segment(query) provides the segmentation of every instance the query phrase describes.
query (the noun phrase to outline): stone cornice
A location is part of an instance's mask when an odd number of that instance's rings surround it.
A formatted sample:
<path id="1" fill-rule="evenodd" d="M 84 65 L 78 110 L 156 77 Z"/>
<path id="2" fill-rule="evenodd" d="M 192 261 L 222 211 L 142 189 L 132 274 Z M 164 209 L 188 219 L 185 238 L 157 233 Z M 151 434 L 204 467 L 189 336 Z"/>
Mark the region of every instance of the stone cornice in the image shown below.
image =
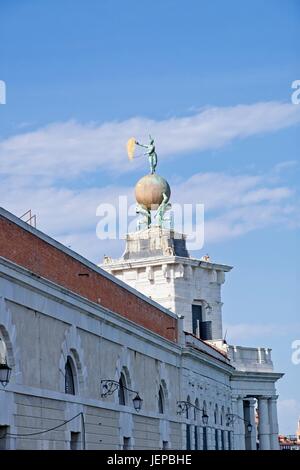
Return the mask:
<path id="1" fill-rule="evenodd" d="M 118 260 L 112 260 L 112 262 L 105 263 L 100 265 L 102 269 L 115 270 L 126 270 L 134 268 L 141 268 L 147 266 L 159 266 L 167 264 L 182 264 L 189 265 L 195 267 L 200 267 L 204 269 L 211 270 L 217 270 L 221 271 L 228 272 L 234 267 L 217 263 L 206 262 L 195 258 L 191 258 L 175 256 L 160 256 L 158 257 L 151 257 L 135 259 L 131 259 L 126 261 L 121 258 Z"/>
<path id="2" fill-rule="evenodd" d="M 267 372 L 243 371 L 239 371 L 235 370 L 232 376 L 232 380 L 248 381 L 250 380 L 254 382 L 258 382 L 262 380 L 267 382 L 271 382 L 275 383 L 278 380 L 284 376 L 284 373 Z"/>

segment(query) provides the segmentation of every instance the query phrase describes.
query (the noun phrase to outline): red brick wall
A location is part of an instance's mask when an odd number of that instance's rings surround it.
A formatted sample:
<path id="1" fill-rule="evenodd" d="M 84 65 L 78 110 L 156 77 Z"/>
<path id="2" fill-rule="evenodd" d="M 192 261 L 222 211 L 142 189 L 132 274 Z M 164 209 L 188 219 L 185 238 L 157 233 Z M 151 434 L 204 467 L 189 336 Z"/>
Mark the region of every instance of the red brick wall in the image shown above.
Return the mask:
<path id="1" fill-rule="evenodd" d="M 28 269 L 36 274 L 60 285 L 92 301 L 102 305 L 114 312 L 172 341 L 176 341 L 177 335 L 177 321 L 160 310 L 98 273 L 89 268 L 76 259 L 51 245 L 45 241 L 8 220 L 0 215 L 0 256 Z M 79 276 L 79 274 L 87 274 L 90 276 Z"/>

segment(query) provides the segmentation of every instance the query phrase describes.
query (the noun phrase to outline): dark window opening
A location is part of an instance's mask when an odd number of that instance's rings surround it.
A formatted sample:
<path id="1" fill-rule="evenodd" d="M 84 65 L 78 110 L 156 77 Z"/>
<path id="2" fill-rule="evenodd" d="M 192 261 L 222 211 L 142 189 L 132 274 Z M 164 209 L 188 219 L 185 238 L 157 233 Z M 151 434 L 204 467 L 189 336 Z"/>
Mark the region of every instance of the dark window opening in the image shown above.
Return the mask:
<path id="1" fill-rule="evenodd" d="M 225 450 L 225 441 L 224 430 L 222 430 L 221 433 L 221 449 L 224 450 Z"/>
<path id="2" fill-rule="evenodd" d="M 75 395 L 75 386 L 73 373 L 71 359 L 72 358 L 68 357 L 67 360 L 65 367 L 65 393 Z"/>
<path id="3" fill-rule="evenodd" d="M 195 450 L 198 450 L 198 428 L 196 425 L 194 428 L 194 436 Z"/>
<path id="4" fill-rule="evenodd" d="M 192 305 L 192 328 L 193 334 L 201 339 L 206 340 L 211 340 L 212 338 L 212 322 L 210 321 L 203 321 L 202 314 L 202 306 L 200 305 Z"/>
<path id="5" fill-rule="evenodd" d="M 162 448 L 163 450 L 167 450 L 169 447 L 169 442 L 167 441 L 163 441 L 162 445 L 163 443 Z"/>
<path id="6" fill-rule="evenodd" d="M 162 387 L 161 386 L 159 390 L 158 405 L 158 412 L 161 414 L 165 413 L 164 412 L 164 399 Z"/>
<path id="7" fill-rule="evenodd" d="M 202 306 L 200 305 L 192 305 L 192 330 L 194 335 L 200 338 L 201 338 L 201 333 L 202 313 Z"/>
<path id="8" fill-rule="evenodd" d="M 190 425 L 186 425 L 186 448 L 187 450 L 191 450 L 191 441 L 190 436 L 191 438 L 190 433 Z"/>
<path id="9" fill-rule="evenodd" d="M 131 448 L 131 438 L 129 437 L 123 437 L 123 450 L 130 450 Z"/>
<path id="10" fill-rule="evenodd" d="M 203 429 L 203 450 L 207 450 L 207 429 L 205 426 Z"/>
<path id="11" fill-rule="evenodd" d="M 0 450 L 9 450 L 9 435 L 8 437 L 9 430 L 9 426 L 0 426 Z"/>
<path id="12" fill-rule="evenodd" d="M 219 450 L 218 434 L 218 430 L 216 428 L 215 430 L 215 450 Z"/>
<path id="13" fill-rule="evenodd" d="M 71 450 L 80 450 L 80 432 L 71 432 L 70 449 Z"/>
<path id="14" fill-rule="evenodd" d="M 231 438 L 231 433 L 232 432 L 228 431 L 228 449 L 230 450 L 232 449 Z"/>
<path id="15" fill-rule="evenodd" d="M 126 405 L 126 395 L 125 388 L 123 387 L 127 386 L 125 384 L 125 378 L 123 373 L 121 373 L 121 376 L 119 382 L 118 397 L 119 395 L 119 404 L 122 405 Z"/>

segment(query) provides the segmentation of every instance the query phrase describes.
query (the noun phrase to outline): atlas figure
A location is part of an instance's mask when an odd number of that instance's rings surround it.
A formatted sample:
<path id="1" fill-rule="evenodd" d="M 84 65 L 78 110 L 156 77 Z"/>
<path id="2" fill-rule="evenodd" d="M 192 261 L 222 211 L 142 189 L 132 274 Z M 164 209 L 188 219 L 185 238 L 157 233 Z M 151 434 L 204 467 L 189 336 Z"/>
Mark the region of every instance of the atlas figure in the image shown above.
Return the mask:
<path id="1" fill-rule="evenodd" d="M 165 218 L 165 213 L 169 210 L 170 210 L 172 206 L 171 205 L 168 201 L 169 200 L 168 196 L 164 193 L 163 194 L 163 199 L 159 207 L 158 208 L 156 215 L 155 213 L 155 217 L 157 220 L 158 226 L 163 227 L 163 223 L 166 219 Z"/>

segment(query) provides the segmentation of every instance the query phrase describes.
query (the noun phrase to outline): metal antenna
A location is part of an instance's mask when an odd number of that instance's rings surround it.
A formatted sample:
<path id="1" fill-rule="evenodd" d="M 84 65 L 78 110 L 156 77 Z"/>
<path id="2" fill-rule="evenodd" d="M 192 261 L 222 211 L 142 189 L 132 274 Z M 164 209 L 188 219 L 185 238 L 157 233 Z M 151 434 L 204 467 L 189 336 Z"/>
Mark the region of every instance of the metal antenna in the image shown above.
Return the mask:
<path id="1" fill-rule="evenodd" d="M 22 220 L 26 223 L 27 223 L 31 226 L 35 228 L 36 228 L 36 223 L 37 217 L 36 219 L 36 214 L 32 214 L 32 210 L 30 209 L 24 213 L 20 218 Z"/>

